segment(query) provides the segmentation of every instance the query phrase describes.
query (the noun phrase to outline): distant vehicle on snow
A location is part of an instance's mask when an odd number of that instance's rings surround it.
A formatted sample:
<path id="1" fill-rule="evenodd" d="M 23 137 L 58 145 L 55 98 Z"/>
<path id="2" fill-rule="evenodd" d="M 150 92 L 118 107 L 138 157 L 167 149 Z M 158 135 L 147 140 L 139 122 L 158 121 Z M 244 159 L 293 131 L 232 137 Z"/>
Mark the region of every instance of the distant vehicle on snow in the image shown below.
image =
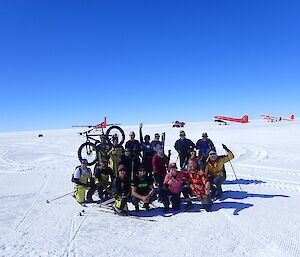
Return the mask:
<path id="1" fill-rule="evenodd" d="M 185 123 L 185 122 L 184 122 L 177 121 L 173 122 L 173 127 L 184 127 Z"/>

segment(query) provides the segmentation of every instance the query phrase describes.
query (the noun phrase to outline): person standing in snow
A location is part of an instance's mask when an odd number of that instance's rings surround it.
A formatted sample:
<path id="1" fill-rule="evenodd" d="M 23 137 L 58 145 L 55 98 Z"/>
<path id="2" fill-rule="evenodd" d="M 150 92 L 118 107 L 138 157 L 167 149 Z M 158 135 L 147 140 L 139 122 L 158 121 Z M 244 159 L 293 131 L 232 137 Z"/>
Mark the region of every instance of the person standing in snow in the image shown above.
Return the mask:
<path id="1" fill-rule="evenodd" d="M 224 165 L 227 161 L 228 162 L 234 158 L 234 156 L 232 152 L 228 149 L 226 145 L 222 144 L 223 148 L 227 153 L 227 155 L 224 155 L 218 156 L 215 150 L 210 150 L 209 155 L 205 165 L 205 174 L 209 175 L 209 180 L 211 184 L 211 197 L 214 199 L 218 199 L 221 197 L 222 193 L 222 188 L 221 186 L 224 182 L 226 178 L 226 176 L 225 178 L 226 173 Z"/>
<path id="2" fill-rule="evenodd" d="M 181 129 L 179 136 L 181 137 L 175 143 L 174 147 L 178 153 L 179 154 L 180 162 L 180 167 L 182 168 L 186 165 L 188 160 L 191 156 L 191 151 L 195 148 L 195 144 L 189 139 L 186 138 L 186 135 L 184 131 L 182 130 Z"/>
<path id="3" fill-rule="evenodd" d="M 115 175 L 113 176 L 117 176 L 118 170 L 119 161 L 121 156 L 124 151 L 123 145 L 122 147 L 121 144 L 119 147 L 118 142 L 118 137 L 113 137 L 112 140 L 112 147 L 110 151 L 108 152 L 109 158 L 109 165 L 112 170 L 113 170 Z"/>
<path id="4" fill-rule="evenodd" d="M 127 177 L 130 179 L 131 183 L 134 179 L 135 174 L 133 174 L 135 167 L 139 167 L 140 163 L 140 162 L 139 158 L 134 158 L 132 155 L 130 148 L 125 148 L 125 149 L 124 153 L 121 154 L 118 165 L 122 164 L 125 165 L 126 169 Z"/>
<path id="5" fill-rule="evenodd" d="M 141 145 L 139 141 L 135 139 L 135 134 L 132 130 L 129 134 L 130 138 L 131 139 L 127 141 L 125 145 L 125 149 L 130 149 L 132 159 L 132 163 L 131 170 L 132 168 L 131 175 L 132 177 L 129 179 L 133 180 L 136 173 L 137 173 L 139 165 L 140 165 L 140 159 Z"/>
<path id="6" fill-rule="evenodd" d="M 165 177 L 167 173 L 167 168 L 169 164 L 169 157 L 164 154 L 164 150 L 162 148 L 157 151 L 157 153 L 152 157 L 153 175 L 154 181 L 157 188 L 157 192 L 159 196 L 159 201 L 162 201 L 161 192 L 161 190 L 163 186 L 163 182 Z"/>
<path id="7" fill-rule="evenodd" d="M 80 159 L 81 165 L 77 167 L 76 168 L 73 174 L 72 179 L 73 184 L 74 182 L 74 187 L 75 191 L 74 196 L 78 203 L 91 202 L 93 201 L 92 196 L 93 192 L 92 188 L 94 185 L 94 179 L 90 168 L 87 167 L 88 163 L 87 159 Z"/>
<path id="8" fill-rule="evenodd" d="M 152 174 L 152 169 L 153 171 L 152 164 L 152 159 L 155 153 L 155 152 L 150 141 L 150 137 L 149 135 L 145 135 L 144 139 L 142 133 L 142 128 L 143 124 L 141 122 L 139 131 L 140 133 L 140 140 L 142 151 L 142 164 L 145 169 L 146 169 L 147 173 L 148 174 Z"/>
<path id="9" fill-rule="evenodd" d="M 145 168 L 141 166 L 138 171 L 138 174 L 135 179 L 132 186 L 132 202 L 135 207 L 135 211 L 139 211 L 139 201 L 143 202 L 143 207 L 147 210 L 149 210 L 149 204 L 153 202 L 153 201 L 157 199 L 155 192 L 155 190 L 153 184 L 153 178 L 148 175 L 146 170 Z"/>
<path id="10" fill-rule="evenodd" d="M 117 214 L 122 215 L 126 215 L 128 211 L 128 208 L 127 201 L 131 191 L 130 185 L 130 181 L 126 174 L 126 169 L 125 165 L 121 164 L 118 168 L 118 176 L 114 179 L 113 184 L 113 192 L 115 199 L 115 203 L 113 206 L 113 208 Z"/>
<path id="11" fill-rule="evenodd" d="M 97 146 L 98 159 L 98 163 L 99 163 L 104 159 L 109 160 L 109 156 L 108 153 L 111 148 L 111 147 L 107 139 L 106 135 L 102 134 L 100 136 L 100 142 Z"/>
<path id="12" fill-rule="evenodd" d="M 207 133 L 205 132 L 203 133 L 202 134 L 202 139 L 199 139 L 196 143 L 196 149 L 199 150 L 199 155 L 201 155 L 202 156 L 204 160 L 206 160 L 208 156 L 208 153 L 212 150 L 216 150 L 214 145 L 212 141 L 208 137 Z"/>
<path id="13" fill-rule="evenodd" d="M 157 133 L 155 133 L 154 138 L 155 139 L 151 141 L 152 149 L 153 147 L 154 152 L 156 152 L 163 147 L 163 145 L 162 141 L 158 140 L 160 139 L 160 135 Z"/>

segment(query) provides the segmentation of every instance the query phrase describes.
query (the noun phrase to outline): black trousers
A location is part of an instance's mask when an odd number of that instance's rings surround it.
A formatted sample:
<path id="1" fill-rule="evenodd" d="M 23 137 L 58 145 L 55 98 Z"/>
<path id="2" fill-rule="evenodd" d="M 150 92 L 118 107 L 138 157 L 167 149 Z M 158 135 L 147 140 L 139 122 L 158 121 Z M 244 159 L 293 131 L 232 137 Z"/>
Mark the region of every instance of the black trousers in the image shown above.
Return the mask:
<path id="1" fill-rule="evenodd" d="M 161 194 L 164 206 L 166 207 L 164 208 L 168 208 L 171 202 L 173 211 L 174 210 L 180 210 L 181 201 L 180 200 L 180 193 L 178 194 L 173 193 L 169 190 L 163 189 L 161 190 Z"/>

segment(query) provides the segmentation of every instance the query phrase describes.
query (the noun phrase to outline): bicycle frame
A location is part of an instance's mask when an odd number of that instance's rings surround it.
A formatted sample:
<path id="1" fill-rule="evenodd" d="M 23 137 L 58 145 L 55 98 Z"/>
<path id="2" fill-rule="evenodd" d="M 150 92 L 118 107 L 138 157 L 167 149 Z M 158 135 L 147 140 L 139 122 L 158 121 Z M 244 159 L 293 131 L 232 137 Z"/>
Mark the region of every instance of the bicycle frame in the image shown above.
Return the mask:
<path id="1" fill-rule="evenodd" d="M 107 137 L 106 136 L 104 132 L 103 128 L 101 128 L 101 133 L 95 134 L 88 134 L 93 130 L 95 129 L 91 129 L 85 132 L 80 133 L 81 135 L 84 134 L 86 138 L 86 142 L 91 142 L 95 144 L 96 145 L 101 142 L 101 139 L 100 140 L 93 138 L 95 137 L 99 137 L 100 139 L 102 135 L 103 136 Z"/>

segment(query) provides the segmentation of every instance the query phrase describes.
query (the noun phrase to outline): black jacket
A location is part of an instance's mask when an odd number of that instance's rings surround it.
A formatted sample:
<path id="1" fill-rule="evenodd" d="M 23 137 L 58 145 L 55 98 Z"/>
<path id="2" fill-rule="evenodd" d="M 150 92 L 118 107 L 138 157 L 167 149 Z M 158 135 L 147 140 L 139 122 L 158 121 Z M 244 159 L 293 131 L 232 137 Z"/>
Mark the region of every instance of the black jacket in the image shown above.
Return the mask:
<path id="1" fill-rule="evenodd" d="M 131 188 L 129 179 L 126 176 L 124 180 L 122 180 L 118 177 L 116 177 L 113 182 L 113 189 L 114 195 L 118 197 L 119 196 L 128 196 L 131 191 Z"/>
<path id="2" fill-rule="evenodd" d="M 189 155 L 191 150 L 195 148 L 195 144 L 189 139 L 184 138 L 182 141 L 182 139 L 178 139 L 175 143 L 174 147 L 179 154 L 180 155 Z"/>

